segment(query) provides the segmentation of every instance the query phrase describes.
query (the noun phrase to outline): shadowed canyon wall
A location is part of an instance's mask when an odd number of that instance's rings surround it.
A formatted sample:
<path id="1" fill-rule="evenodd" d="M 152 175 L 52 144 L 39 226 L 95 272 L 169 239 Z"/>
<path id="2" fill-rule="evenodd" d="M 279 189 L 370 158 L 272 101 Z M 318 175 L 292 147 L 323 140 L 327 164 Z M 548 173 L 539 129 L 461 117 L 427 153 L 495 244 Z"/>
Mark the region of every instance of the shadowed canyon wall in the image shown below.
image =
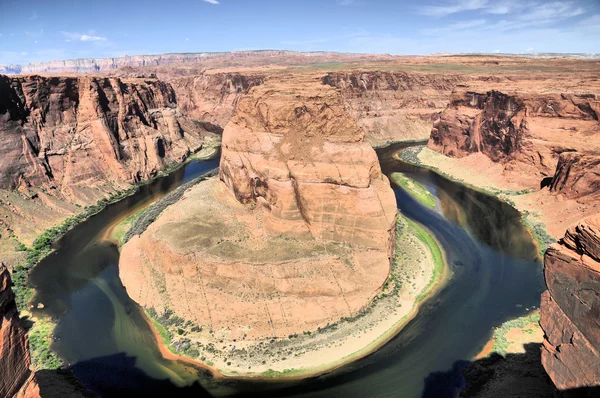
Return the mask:
<path id="1" fill-rule="evenodd" d="M 598 110 L 600 106 L 600 100 L 592 94 L 555 93 L 522 93 L 508 94 L 494 90 L 486 93 L 458 90 L 453 95 L 449 105 L 434 124 L 428 146 L 432 149 L 451 157 L 463 157 L 480 151 L 496 162 L 507 162 L 514 161 L 537 171 L 540 177 L 553 175 L 561 153 L 578 151 L 586 152 L 598 145 L 598 139 L 590 142 L 589 135 L 600 133 L 600 126 L 598 122 Z"/>
<path id="2" fill-rule="evenodd" d="M 27 335 L 20 322 L 14 296 L 11 287 L 12 284 L 10 275 L 6 267 L 0 261 L 0 376 L 0 397 L 11 397 L 19 391 L 29 378 L 31 374 L 30 367 L 30 358 Z"/>

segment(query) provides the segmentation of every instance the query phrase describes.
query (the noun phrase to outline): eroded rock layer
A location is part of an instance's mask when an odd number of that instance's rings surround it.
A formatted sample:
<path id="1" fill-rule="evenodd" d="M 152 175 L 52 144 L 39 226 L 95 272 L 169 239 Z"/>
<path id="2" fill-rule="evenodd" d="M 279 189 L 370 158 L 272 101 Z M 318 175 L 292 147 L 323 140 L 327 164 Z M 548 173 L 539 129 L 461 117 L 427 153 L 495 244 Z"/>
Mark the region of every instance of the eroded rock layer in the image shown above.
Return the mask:
<path id="1" fill-rule="evenodd" d="M 15 233 L 22 242 L 30 243 L 35 235 L 70 216 L 81 211 L 80 207 L 92 204 L 116 191 L 153 176 L 173 163 L 180 162 L 201 147 L 208 130 L 214 130 L 212 124 L 198 122 L 184 116 L 178 107 L 172 86 L 153 78 L 109 78 L 88 76 L 74 77 L 50 77 L 34 76 L 14 77 L 0 76 L 0 194 L 0 235 Z M 1 260 L 10 261 L 10 256 L 3 256 Z"/>
<path id="2" fill-rule="evenodd" d="M 155 79 L 128 79 L 84 77 L 74 78 L 49 78 L 37 76 L 11 78 L 0 75 L 0 133 L 4 142 L 0 156 L 0 189 L 12 189 L 22 184 L 41 186 L 56 186 L 63 190 L 71 190 L 78 186 L 86 186 L 100 182 L 114 182 L 135 181 L 147 178 L 167 164 L 180 160 L 201 146 L 202 130 L 183 118 L 177 107 L 172 87 Z"/>
<path id="3" fill-rule="evenodd" d="M 21 325 L 19 318 L 14 295 L 11 288 L 12 283 L 10 275 L 6 267 L 0 262 L 0 376 L 0 397 L 11 397 L 17 393 L 29 378 L 31 374 L 29 367 L 30 363 L 30 358 L 27 335 Z"/>
<path id="4" fill-rule="evenodd" d="M 598 138 L 590 140 L 590 135 L 600 135 L 600 125 L 598 121 L 598 111 L 600 100 L 593 94 L 553 93 L 507 93 L 494 90 L 484 93 L 462 90 L 454 93 L 448 107 L 434 124 L 428 146 L 445 155 L 453 157 L 463 157 L 473 153 L 481 152 L 496 162 L 516 161 L 536 171 L 540 177 L 553 175 L 559 156 L 562 152 L 576 151 L 587 152 L 598 147 Z"/>
<path id="5" fill-rule="evenodd" d="M 389 248 L 396 207 L 387 179 L 382 173 L 375 153 L 364 139 L 363 132 L 346 112 L 339 93 L 331 87 L 316 84 L 306 77 L 271 80 L 266 84 L 255 88 L 250 95 L 241 100 L 235 116 L 227 126 L 224 133 L 220 176 L 241 203 L 258 203 L 268 208 L 269 213 L 265 223 L 272 232 L 297 237 L 311 237 L 379 248 Z"/>
<path id="6" fill-rule="evenodd" d="M 464 76 L 397 72 L 370 71 L 366 72 L 356 71 L 352 72 L 331 72 L 323 77 L 323 83 L 340 89 L 346 106 L 350 114 L 357 120 L 358 124 L 365 132 L 367 141 L 374 146 L 382 146 L 394 141 L 425 140 L 429 138 L 432 124 L 442 110 L 447 106 L 452 90 L 459 84 L 467 80 Z"/>
<path id="7" fill-rule="evenodd" d="M 556 386 L 561 390 L 585 387 L 600 386 L 600 294 L 600 218 L 600 214 L 584 220 L 568 230 L 562 240 L 549 248 L 545 256 L 545 274 L 548 291 L 543 294 L 542 299 L 540 323 L 545 333 L 545 339 L 542 349 L 542 363 Z"/>
<path id="8" fill-rule="evenodd" d="M 180 201 L 169 207 L 138 237 L 134 237 L 123 247 L 120 262 L 120 276 L 131 297 L 147 308 L 154 308 L 159 315 L 168 310 L 205 328 L 194 337 L 211 342 L 217 339 L 257 339 L 312 331 L 345 317 L 353 317 L 377 295 L 388 275 L 396 207 L 395 197 L 386 178 L 381 172 L 375 152 L 364 140 L 362 131 L 345 111 L 339 92 L 334 88 L 321 84 L 319 76 L 292 76 L 268 80 L 252 89 L 240 100 L 235 114 L 224 130 L 220 176 L 188 190 Z"/>

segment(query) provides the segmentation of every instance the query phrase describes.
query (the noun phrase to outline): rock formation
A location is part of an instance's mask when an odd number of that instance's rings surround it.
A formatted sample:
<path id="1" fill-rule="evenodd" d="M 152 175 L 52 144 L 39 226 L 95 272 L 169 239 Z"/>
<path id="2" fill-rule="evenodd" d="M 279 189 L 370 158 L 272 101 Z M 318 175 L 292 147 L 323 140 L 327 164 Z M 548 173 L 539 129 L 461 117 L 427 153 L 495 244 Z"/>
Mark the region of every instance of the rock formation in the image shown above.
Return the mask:
<path id="1" fill-rule="evenodd" d="M 555 384 L 561 390 L 600 385 L 600 298 L 599 294 L 600 290 L 600 214 L 586 219 L 568 230 L 562 240 L 549 248 L 545 256 L 545 273 L 548 290 L 542 295 L 541 316 L 540 323 L 545 333 L 545 339 L 542 350 L 542 363 Z"/>
<path id="2" fill-rule="evenodd" d="M 174 90 L 169 84 L 150 78 L 105 78 L 88 76 L 74 77 L 47 77 L 37 76 L 15 77 L 0 76 L 0 134 L 3 144 L 0 150 L 0 214 L 2 218 L 0 225 L 15 231 L 25 242 L 36 231 L 46 228 L 79 211 L 76 207 L 90 205 L 114 191 L 151 177 L 172 163 L 179 162 L 201 147 L 206 130 L 211 128 L 210 124 L 197 122 L 185 117 L 177 106 Z M 43 211 L 43 207 L 52 208 L 51 212 Z"/>
<path id="3" fill-rule="evenodd" d="M 185 119 L 178 110 L 172 87 L 157 80 L 136 79 L 132 80 L 87 77 L 73 78 L 49 78 L 36 76 L 12 78 L 2 76 L 0 80 L 0 132 L 4 141 L 0 165 L 0 189 L 13 189 L 22 184 L 40 186 L 56 185 L 63 191 L 100 182 L 138 181 L 149 177 L 167 164 L 181 160 L 201 146 L 203 130 Z"/>
<path id="4" fill-rule="evenodd" d="M 30 364 L 30 358 L 27 335 L 20 322 L 13 292 L 11 288 L 12 284 L 10 275 L 6 267 L 0 262 L 0 376 L 0 397 L 11 397 L 17 393 L 26 382 L 32 373 L 29 368 Z"/>
<path id="5" fill-rule="evenodd" d="M 466 77 L 457 75 L 442 75 L 417 73 L 372 71 L 364 72 L 356 71 L 354 72 L 329 72 L 323 79 L 323 83 L 340 89 L 348 112 L 357 120 L 358 124 L 365 132 L 367 141 L 374 146 L 382 146 L 396 141 L 417 140 L 427 140 L 430 135 L 432 123 L 446 107 L 453 89 L 459 84 L 466 81 Z"/>
<path id="6" fill-rule="evenodd" d="M 253 87 L 261 84 L 264 80 L 264 75 L 259 74 L 225 73 L 202 73 L 190 76 L 174 77 L 161 73 L 160 78 L 169 81 L 176 94 L 178 104 L 183 114 L 196 120 L 204 120 L 224 127 L 230 120 L 241 96 L 245 95 Z"/>
<path id="7" fill-rule="evenodd" d="M 556 170 L 550 186 L 550 190 L 561 194 L 568 199 L 576 199 L 585 197 L 589 199 L 600 197 L 600 155 L 588 155 L 577 152 L 565 152 L 560 155 Z"/>
<path id="8" fill-rule="evenodd" d="M 159 315 L 167 310 L 206 328 L 197 338 L 210 342 L 216 338 L 235 339 L 257 339 L 312 331 L 345 317 L 355 316 L 380 290 L 388 274 L 396 206 L 394 195 L 386 178 L 381 172 L 376 155 L 351 117 L 346 113 L 338 90 L 320 83 L 320 76 L 290 76 L 272 78 L 253 88 L 240 100 L 235 114 L 224 130 L 220 176 L 223 182 L 213 179 L 187 191 L 182 199 L 162 212 L 141 236 L 133 238 L 123 247 L 120 262 L 120 276 L 131 297 L 146 308 L 154 308 Z"/>
<path id="9" fill-rule="evenodd" d="M 540 178 L 553 175 L 560 153 L 570 151 L 579 151 L 586 152 L 593 148 L 587 136 L 600 132 L 600 126 L 598 122 L 598 111 L 600 100 L 593 94 L 553 93 L 506 93 L 494 90 L 483 93 L 461 90 L 454 93 L 448 107 L 434 124 L 428 147 L 450 157 L 463 157 L 473 153 L 482 152 L 496 162 L 515 161 L 531 167 L 539 173 Z"/>
<path id="10" fill-rule="evenodd" d="M 224 134 L 220 176 L 241 203 L 258 203 L 270 209 L 266 222 L 273 231 L 290 235 L 345 242 L 374 247 L 388 247 L 396 208 L 386 179 L 381 172 L 376 154 L 364 140 L 364 135 L 342 106 L 339 94 L 331 88 L 319 87 L 297 78 L 289 81 L 270 81 L 271 85 L 256 87 L 251 95 L 241 100 L 235 117 L 227 126 Z"/>

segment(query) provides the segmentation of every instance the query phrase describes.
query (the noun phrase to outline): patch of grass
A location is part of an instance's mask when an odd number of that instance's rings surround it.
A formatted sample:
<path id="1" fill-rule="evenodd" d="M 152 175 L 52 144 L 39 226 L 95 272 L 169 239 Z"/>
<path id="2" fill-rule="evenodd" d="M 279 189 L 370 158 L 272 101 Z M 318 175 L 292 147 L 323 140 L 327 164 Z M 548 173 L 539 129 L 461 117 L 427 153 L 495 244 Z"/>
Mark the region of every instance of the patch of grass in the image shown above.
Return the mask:
<path id="1" fill-rule="evenodd" d="M 162 342 L 172 353 L 178 353 L 172 345 L 172 335 L 158 320 L 156 315 L 156 311 L 152 308 L 150 309 L 146 309 L 146 313 L 151 320 L 154 327 L 160 335 Z"/>
<path id="2" fill-rule="evenodd" d="M 50 349 L 52 332 L 54 325 L 46 319 L 36 319 L 35 323 L 28 333 L 29 337 L 29 344 L 31 355 L 32 365 L 36 370 L 47 369 L 56 369 L 62 366 L 62 360 Z"/>
<path id="3" fill-rule="evenodd" d="M 134 224 L 143 214 L 146 208 L 143 208 L 138 211 L 127 218 L 117 225 L 114 231 L 115 237 L 120 247 L 125 243 L 124 239 L 125 235 Z"/>
<path id="4" fill-rule="evenodd" d="M 542 256 L 550 245 L 556 242 L 556 239 L 548 233 L 544 224 L 540 222 L 535 221 L 530 218 L 528 213 L 525 213 L 521 218 L 521 222 L 530 232 L 537 244 L 539 248 L 539 252 Z"/>
<path id="5" fill-rule="evenodd" d="M 421 292 L 414 302 L 418 303 L 423 300 L 429 293 L 432 287 L 440 281 L 442 277 L 445 265 L 443 253 L 437 241 L 430 232 L 420 225 L 408 219 L 405 219 L 411 229 L 412 228 L 415 232 L 415 236 L 428 247 L 434 262 L 434 267 L 432 276 L 426 287 Z"/>
<path id="6" fill-rule="evenodd" d="M 493 336 L 494 344 L 492 350 L 502 355 L 506 355 L 511 342 L 506 338 L 506 334 L 512 329 L 518 328 L 522 329 L 533 323 L 538 323 L 540 319 L 540 314 L 539 312 L 526 316 L 507 321 L 498 328 L 495 329 Z M 532 328 L 524 331 L 529 334 L 534 334 Z"/>
<path id="7" fill-rule="evenodd" d="M 261 373 L 261 376 L 268 377 L 272 377 L 287 376 L 300 373 L 302 372 L 302 369 L 285 369 L 282 371 L 278 371 L 270 369 L 266 371 Z"/>
<path id="8" fill-rule="evenodd" d="M 416 181 L 408 177 L 404 173 L 396 172 L 391 174 L 391 178 L 395 183 L 401 187 L 413 198 L 425 206 L 434 209 L 436 208 L 436 200 L 434 196 L 424 187 Z"/>

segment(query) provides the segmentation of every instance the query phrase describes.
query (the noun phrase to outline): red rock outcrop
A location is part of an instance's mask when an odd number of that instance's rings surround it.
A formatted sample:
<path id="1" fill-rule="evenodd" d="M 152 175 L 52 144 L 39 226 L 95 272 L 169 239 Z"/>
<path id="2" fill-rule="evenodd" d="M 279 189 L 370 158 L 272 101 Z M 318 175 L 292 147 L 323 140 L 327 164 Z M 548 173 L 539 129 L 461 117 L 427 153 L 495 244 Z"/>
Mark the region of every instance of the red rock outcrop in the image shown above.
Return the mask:
<path id="1" fill-rule="evenodd" d="M 224 130 L 220 176 L 241 203 L 259 203 L 270 210 L 266 223 L 273 231 L 297 237 L 312 237 L 373 247 L 390 247 L 396 208 L 394 197 L 386 177 L 382 173 L 375 153 L 364 139 L 364 134 L 345 110 L 339 92 L 326 85 L 317 85 L 307 77 L 293 76 L 269 80 L 266 84 L 254 88 L 249 95 L 240 101 L 235 116 Z"/>
<path id="2" fill-rule="evenodd" d="M 565 152 L 560 155 L 555 174 L 549 189 L 554 192 L 560 193 L 569 199 L 576 199 L 584 197 L 592 198 L 600 196 L 600 155 L 588 155 L 577 152 Z"/>
<path id="3" fill-rule="evenodd" d="M 382 174 L 375 151 L 364 140 L 364 134 L 344 108 L 339 91 L 321 83 L 321 75 L 280 75 L 252 88 L 239 102 L 235 114 L 224 130 L 219 180 L 212 179 L 187 190 L 180 200 L 166 209 L 140 236 L 134 237 L 122 247 L 119 272 L 130 296 L 146 308 L 154 308 L 159 315 L 169 310 L 186 320 L 209 327 L 195 337 L 205 342 L 223 339 L 258 340 L 267 336 L 284 337 L 305 331 L 313 331 L 346 317 L 354 316 L 379 293 L 388 275 L 397 207 L 394 194 L 386 177 Z"/>
<path id="4" fill-rule="evenodd" d="M 568 151 L 576 151 L 587 152 L 599 147 L 598 139 L 590 140 L 590 136 L 600 133 L 600 125 L 598 121 L 598 111 L 600 100 L 593 94 L 515 92 L 508 94 L 494 90 L 483 93 L 462 90 L 454 93 L 448 107 L 434 124 L 429 142 L 428 147 L 445 155 L 453 157 L 463 157 L 480 151 L 496 162 L 505 162 L 516 161 L 537 170 L 540 176 L 551 176 L 554 172 L 560 153 Z"/>
<path id="5" fill-rule="evenodd" d="M 11 397 L 17 393 L 26 382 L 31 374 L 30 367 L 30 358 L 27 335 L 20 322 L 13 292 L 11 288 L 12 284 L 9 272 L 4 265 L 0 262 L 0 376 L 0 397 Z"/>
<path id="6" fill-rule="evenodd" d="M 101 183 L 133 182 L 149 177 L 171 162 L 180 161 L 201 146 L 203 130 L 185 119 L 177 108 L 172 87 L 157 80 L 83 77 L 77 78 L 49 78 L 37 76 L 11 78 L 0 76 L 0 134 L 4 142 L 0 159 L 0 189 L 13 189 L 22 184 L 37 186 L 55 186 L 66 192 Z"/>
<path id="7" fill-rule="evenodd" d="M 453 89 L 459 84 L 467 80 L 466 76 L 397 72 L 367 71 L 354 71 L 352 72 L 331 72 L 322 78 L 323 83 L 340 89 L 347 109 L 365 132 L 366 140 L 374 146 L 382 146 L 396 141 L 417 140 L 428 140 L 433 122 L 446 107 Z"/>
<path id="8" fill-rule="evenodd" d="M 540 324 L 545 333 L 545 340 L 542 349 L 542 361 L 543 365 L 557 387 L 562 390 L 583 387 L 600 386 L 600 214 L 586 219 L 568 230 L 563 239 L 549 248 L 545 256 L 545 274 L 548 291 L 543 294 L 542 299 Z"/>
<path id="9" fill-rule="evenodd" d="M 177 102 L 183 114 L 194 119 L 207 121 L 223 127 L 228 123 L 232 116 L 240 97 L 248 93 L 251 88 L 261 84 L 264 80 L 264 75 L 256 74 L 226 73 L 202 73 L 197 75 L 181 77 L 160 76 L 171 84 L 177 96 Z"/>

